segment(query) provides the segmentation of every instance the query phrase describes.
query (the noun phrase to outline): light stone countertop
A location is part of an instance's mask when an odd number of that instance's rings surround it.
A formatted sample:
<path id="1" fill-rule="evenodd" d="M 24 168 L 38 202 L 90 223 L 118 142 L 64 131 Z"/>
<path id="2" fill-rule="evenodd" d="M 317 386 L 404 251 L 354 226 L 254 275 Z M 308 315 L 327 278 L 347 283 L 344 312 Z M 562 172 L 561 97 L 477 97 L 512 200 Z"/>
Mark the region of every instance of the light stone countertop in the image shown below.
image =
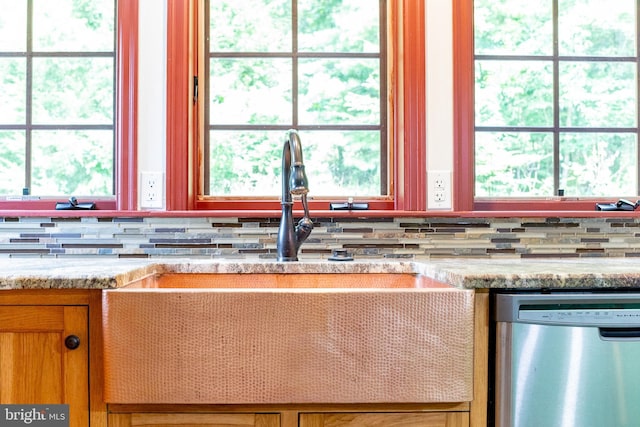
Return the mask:
<path id="1" fill-rule="evenodd" d="M 68 259 L 50 258 L 2 258 L 0 262 L 0 290 L 15 289 L 103 289 L 123 286 L 130 281 L 146 275 L 150 262 L 146 260 L 123 260 L 111 258 L 72 258 Z"/>
<path id="2" fill-rule="evenodd" d="M 507 288 L 537 289 L 542 288 L 640 288 L 640 259 L 626 258 L 542 259 L 531 260 L 509 259 L 505 260 L 465 258 L 412 261 L 375 260 L 346 262 L 308 261 L 280 263 L 274 261 L 198 260 L 177 259 L 127 260 L 108 258 L 73 258 L 69 259 L 47 258 L 0 258 L 0 290 L 15 289 L 53 289 L 57 288 L 96 289 L 107 289 L 121 287 L 134 280 L 154 274 L 171 273 L 230 273 L 249 274 L 272 273 L 296 274 L 305 273 L 411 273 L 422 274 L 462 289 Z"/>
<path id="3" fill-rule="evenodd" d="M 460 288 L 475 289 L 498 288 L 531 289 L 547 288 L 552 289 L 636 288 L 640 289 L 640 258 L 592 258 L 574 259 L 559 258 L 555 259 L 444 259 L 425 262 L 425 274 L 438 280 L 443 281 Z"/>

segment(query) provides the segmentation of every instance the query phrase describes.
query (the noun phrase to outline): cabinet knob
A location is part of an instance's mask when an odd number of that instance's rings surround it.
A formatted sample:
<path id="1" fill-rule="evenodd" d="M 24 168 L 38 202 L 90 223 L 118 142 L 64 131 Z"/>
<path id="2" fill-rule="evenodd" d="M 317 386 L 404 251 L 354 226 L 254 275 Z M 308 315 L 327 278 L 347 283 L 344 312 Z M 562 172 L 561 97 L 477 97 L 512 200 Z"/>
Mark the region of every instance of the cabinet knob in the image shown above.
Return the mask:
<path id="1" fill-rule="evenodd" d="M 70 335 L 65 338 L 65 345 L 68 349 L 73 350 L 77 349 L 80 345 L 80 340 L 78 336 L 74 335 Z"/>

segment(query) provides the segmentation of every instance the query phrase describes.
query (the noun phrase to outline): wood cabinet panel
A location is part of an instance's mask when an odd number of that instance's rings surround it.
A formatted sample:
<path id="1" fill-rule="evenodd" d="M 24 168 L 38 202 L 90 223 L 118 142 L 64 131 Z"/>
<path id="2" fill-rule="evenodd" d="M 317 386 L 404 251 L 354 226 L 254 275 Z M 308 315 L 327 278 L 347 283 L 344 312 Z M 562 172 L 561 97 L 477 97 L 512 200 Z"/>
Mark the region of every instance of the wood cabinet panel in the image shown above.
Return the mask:
<path id="1" fill-rule="evenodd" d="M 467 412 L 433 412 L 431 413 L 344 413 L 322 414 L 300 414 L 300 427 L 469 427 L 469 417 Z"/>
<path id="2" fill-rule="evenodd" d="M 0 404 L 69 404 L 71 427 L 89 426 L 88 338 L 88 307 L 84 306 L 0 306 Z M 70 335 L 76 335 L 80 340 L 80 346 L 72 350 L 65 347 L 65 338 Z"/>
<path id="3" fill-rule="evenodd" d="M 2 306 L 0 310 L 0 332 L 15 332 L 38 331 L 59 331 L 64 330 L 64 306 Z"/>
<path id="4" fill-rule="evenodd" d="M 486 427 L 487 423 L 487 419 L 489 364 L 489 330 L 490 326 L 489 307 L 489 291 L 476 291 L 475 297 L 474 328 L 474 393 L 470 413 L 470 425 L 473 427 Z"/>
<path id="5" fill-rule="evenodd" d="M 109 415 L 109 427 L 131 427 L 135 426 L 140 427 L 280 427 L 280 418 L 279 414 L 206 414 L 184 413 L 146 414 L 148 413 L 136 413 L 132 414 L 113 414 Z"/>
<path id="6" fill-rule="evenodd" d="M 58 333 L 34 332 L 0 332 L 0 402 L 7 404 L 63 403 L 63 362 L 59 343 L 60 337 Z"/>

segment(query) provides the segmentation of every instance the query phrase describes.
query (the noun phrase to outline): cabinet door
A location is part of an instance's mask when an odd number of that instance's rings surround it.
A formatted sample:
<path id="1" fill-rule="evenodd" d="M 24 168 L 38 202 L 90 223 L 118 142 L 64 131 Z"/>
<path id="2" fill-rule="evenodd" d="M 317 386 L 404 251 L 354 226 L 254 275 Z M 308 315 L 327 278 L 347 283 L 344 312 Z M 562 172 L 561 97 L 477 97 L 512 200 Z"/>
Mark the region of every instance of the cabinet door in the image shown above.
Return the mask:
<path id="1" fill-rule="evenodd" d="M 343 413 L 321 414 L 300 414 L 300 427 L 469 427 L 469 421 L 468 412 L 431 412 L 429 413 Z"/>
<path id="2" fill-rule="evenodd" d="M 146 427 L 280 427 L 280 418 L 279 414 L 199 414 L 181 413 L 165 414 L 140 413 L 134 413 L 132 414 L 110 414 L 108 423 L 109 427 L 133 427 L 131 426 Z"/>
<path id="3" fill-rule="evenodd" d="M 88 336 L 88 308 L 84 306 L 0 306 L 0 404 L 69 404 L 70 427 L 85 427 L 89 425 Z M 79 346 L 73 350 L 65 347 L 65 338 L 73 335 L 79 338 Z"/>

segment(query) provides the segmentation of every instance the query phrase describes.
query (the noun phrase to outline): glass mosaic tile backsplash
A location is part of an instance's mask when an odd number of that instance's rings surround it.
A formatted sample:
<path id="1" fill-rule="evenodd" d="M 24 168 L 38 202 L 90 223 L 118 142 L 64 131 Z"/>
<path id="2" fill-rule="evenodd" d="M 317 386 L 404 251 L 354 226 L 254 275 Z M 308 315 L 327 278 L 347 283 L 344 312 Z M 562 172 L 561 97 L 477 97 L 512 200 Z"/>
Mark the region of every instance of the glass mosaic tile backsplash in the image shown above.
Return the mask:
<path id="1" fill-rule="evenodd" d="M 382 218 L 370 219 L 314 218 L 314 231 L 300 250 L 300 260 L 327 259 L 334 249 L 346 248 L 357 259 L 421 259 L 437 257 L 511 257 L 515 258 L 554 257 L 621 257 L 640 256 L 640 218 Z M 174 257 L 247 259 L 275 259 L 279 218 L 202 218 L 128 217 L 96 218 L 92 217 L 64 218 L 0 217 L 0 257 L 29 256 L 42 257 L 103 256 L 129 258 Z"/>

